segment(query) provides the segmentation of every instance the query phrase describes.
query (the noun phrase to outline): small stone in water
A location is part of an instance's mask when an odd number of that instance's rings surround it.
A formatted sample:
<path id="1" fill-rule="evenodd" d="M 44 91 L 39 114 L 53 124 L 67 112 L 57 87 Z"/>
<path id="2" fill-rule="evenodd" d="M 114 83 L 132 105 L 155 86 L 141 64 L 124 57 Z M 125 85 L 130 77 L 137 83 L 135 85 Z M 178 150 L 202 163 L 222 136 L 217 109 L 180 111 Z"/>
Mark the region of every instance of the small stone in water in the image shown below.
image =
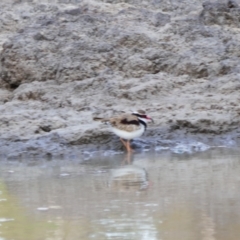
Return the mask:
<path id="1" fill-rule="evenodd" d="M 67 173 L 64 173 L 60 174 L 60 176 L 67 176 L 71 175 Z"/>
<path id="2" fill-rule="evenodd" d="M 40 211 L 46 211 L 50 209 L 46 207 L 40 207 L 38 208 L 36 209 Z"/>
<path id="3" fill-rule="evenodd" d="M 16 219 L 10 219 L 4 218 L 0 218 L 0 222 L 4 222 L 13 221 Z"/>
<path id="4" fill-rule="evenodd" d="M 59 206 L 49 206 L 50 209 L 61 209 L 63 207 Z"/>

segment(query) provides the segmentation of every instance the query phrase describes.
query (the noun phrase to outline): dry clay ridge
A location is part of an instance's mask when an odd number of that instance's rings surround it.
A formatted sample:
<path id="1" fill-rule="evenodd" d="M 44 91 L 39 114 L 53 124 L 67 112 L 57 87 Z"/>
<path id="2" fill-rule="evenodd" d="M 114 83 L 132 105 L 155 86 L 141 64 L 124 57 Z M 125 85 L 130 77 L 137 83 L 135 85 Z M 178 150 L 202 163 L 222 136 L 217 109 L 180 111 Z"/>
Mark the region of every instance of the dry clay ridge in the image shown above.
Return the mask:
<path id="1" fill-rule="evenodd" d="M 238 1 L 228 1 L 206 2 L 199 0 L 140 0 L 119 1 L 115 0 L 86 0 L 64 1 L 41 1 L 16 1 L 4 1 L 0 3 L 0 145 L 0 155 L 12 158 L 25 154 L 69 154 L 74 151 L 117 150 L 123 149 L 120 142 L 108 129 L 106 125 L 100 125 L 92 120 L 93 116 L 106 117 L 123 112 L 144 108 L 155 121 L 155 125 L 150 125 L 144 136 L 134 141 L 132 146 L 139 148 L 160 150 L 169 148 L 175 151 L 180 146 L 180 151 L 203 150 L 208 146 L 239 145 L 240 127 L 240 9 Z"/>

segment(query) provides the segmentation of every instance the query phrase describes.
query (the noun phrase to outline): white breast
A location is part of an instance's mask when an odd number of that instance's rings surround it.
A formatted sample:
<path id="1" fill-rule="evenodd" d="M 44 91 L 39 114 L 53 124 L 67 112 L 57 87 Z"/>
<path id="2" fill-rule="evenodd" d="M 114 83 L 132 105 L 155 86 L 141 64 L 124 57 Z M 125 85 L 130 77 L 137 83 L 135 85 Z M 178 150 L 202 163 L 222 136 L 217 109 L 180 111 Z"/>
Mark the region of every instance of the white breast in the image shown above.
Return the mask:
<path id="1" fill-rule="evenodd" d="M 118 128 L 111 127 L 112 131 L 118 136 L 121 138 L 128 140 L 139 137 L 144 133 L 145 129 L 143 125 L 141 124 L 140 123 L 140 128 L 134 131 L 130 132 L 122 130 L 116 129 Z"/>

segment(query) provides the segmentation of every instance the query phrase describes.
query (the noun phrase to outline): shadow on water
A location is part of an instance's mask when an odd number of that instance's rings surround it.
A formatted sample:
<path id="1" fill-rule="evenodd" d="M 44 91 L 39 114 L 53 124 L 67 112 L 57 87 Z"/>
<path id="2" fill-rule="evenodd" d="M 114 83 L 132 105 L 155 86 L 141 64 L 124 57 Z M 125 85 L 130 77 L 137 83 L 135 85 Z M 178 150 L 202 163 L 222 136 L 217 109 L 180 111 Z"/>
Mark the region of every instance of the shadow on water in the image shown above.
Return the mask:
<path id="1" fill-rule="evenodd" d="M 67 160 L 54 159 L 50 161 L 43 159 L 22 159 L 18 161 L 1 161 L 0 176 L 0 239 L 11 240 L 54 239 L 79 239 L 83 240 L 96 239 L 156 240 L 160 239 L 167 240 L 238 240 L 240 235 L 240 193 L 240 150 L 218 148 L 190 155 L 181 155 L 169 153 L 137 153 L 133 155 L 127 155 L 123 154 L 104 156 L 100 154 L 86 161 L 81 159 Z"/>

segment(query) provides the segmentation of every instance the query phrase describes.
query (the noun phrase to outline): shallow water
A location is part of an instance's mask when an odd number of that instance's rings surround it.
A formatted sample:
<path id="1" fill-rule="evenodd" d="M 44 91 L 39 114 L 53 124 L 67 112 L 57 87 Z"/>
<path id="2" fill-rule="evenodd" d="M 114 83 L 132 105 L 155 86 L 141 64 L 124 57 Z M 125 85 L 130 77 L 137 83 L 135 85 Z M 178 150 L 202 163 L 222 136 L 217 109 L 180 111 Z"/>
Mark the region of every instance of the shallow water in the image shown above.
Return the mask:
<path id="1" fill-rule="evenodd" d="M 43 240 L 59 239 L 70 240 L 78 239 L 83 240 L 93 239 L 102 240 L 111 239 L 146 240 L 238 240 L 240 236 L 240 151 L 232 149 L 217 148 L 191 155 L 168 153 L 137 153 L 131 158 L 123 154 L 106 156 L 96 155 L 91 159 L 84 161 L 76 157 L 70 160 L 58 159 L 20 159 L 16 161 L 9 161 L 1 160 L 0 175 L 0 240 Z"/>

